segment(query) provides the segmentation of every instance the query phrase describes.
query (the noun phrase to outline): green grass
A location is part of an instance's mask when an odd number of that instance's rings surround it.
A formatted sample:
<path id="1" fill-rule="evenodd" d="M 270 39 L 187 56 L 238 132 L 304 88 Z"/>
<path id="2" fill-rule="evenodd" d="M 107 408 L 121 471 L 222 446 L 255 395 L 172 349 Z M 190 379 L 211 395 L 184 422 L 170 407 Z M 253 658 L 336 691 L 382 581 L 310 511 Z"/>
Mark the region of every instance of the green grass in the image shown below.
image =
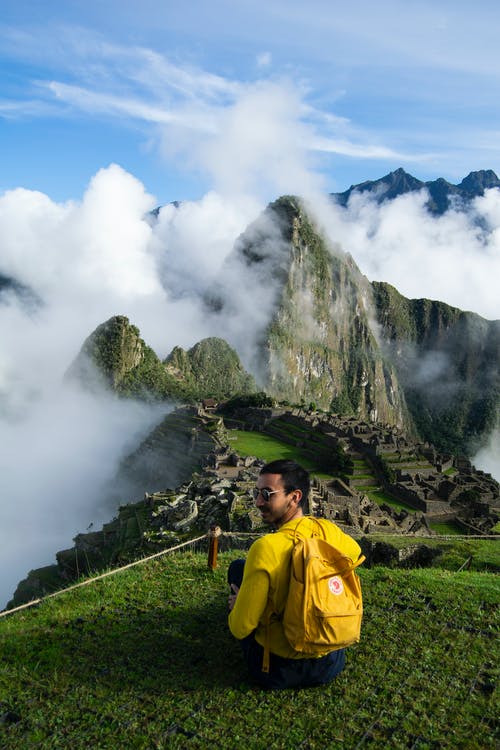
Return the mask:
<path id="1" fill-rule="evenodd" d="M 479 572 L 500 573 L 500 544 L 498 540 L 491 539 L 462 537 L 444 539 L 436 537 L 409 537 L 405 535 L 400 535 L 376 533 L 368 535 L 366 538 L 373 542 L 382 542 L 398 549 L 405 548 L 411 545 L 423 544 L 427 547 L 438 549 L 442 552 L 433 561 L 431 567 L 456 572 L 470 559 L 470 569 Z M 497 578 L 498 583 L 500 600 L 500 582 Z"/>
<path id="2" fill-rule="evenodd" d="M 0 619 L 1 670 L 0 675 L 0 745 L 10 750 L 111 749 L 241 748 L 256 750 L 346 748 L 441 748 L 476 750 L 498 747 L 499 690 L 498 686 L 498 578 L 491 574 L 419 570 L 361 569 L 365 609 L 361 643 L 349 649 L 347 669 L 328 687 L 268 694 L 247 684 L 238 645 L 226 629 L 226 569 L 237 553 L 222 553 L 215 573 L 206 568 L 206 554 L 170 554 L 47 601 L 36 607 Z"/>
<path id="3" fill-rule="evenodd" d="M 382 490 L 377 489 L 372 491 L 370 488 L 366 488 L 366 493 L 372 501 L 376 502 L 380 505 L 384 503 L 398 510 L 406 510 L 415 513 L 415 508 L 412 507 L 402 502 L 397 500 L 393 497 Z"/>
<path id="4" fill-rule="evenodd" d="M 250 455 L 257 456 L 268 462 L 281 458 L 285 458 L 295 460 L 299 462 L 308 470 L 313 471 L 318 467 L 311 459 L 307 457 L 301 449 L 270 436 L 259 432 L 251 432 L 236 430 L 229 430 L 228 434 L 230 446 L 242 456 Z"/>
<path id="5" fill-rule="evenodd" d="M 462 535 L 463 531 L 458 525 L 452 522 L 430 522 L 429 525 L 432 530 L 436 533 L 440 535 Z"/>

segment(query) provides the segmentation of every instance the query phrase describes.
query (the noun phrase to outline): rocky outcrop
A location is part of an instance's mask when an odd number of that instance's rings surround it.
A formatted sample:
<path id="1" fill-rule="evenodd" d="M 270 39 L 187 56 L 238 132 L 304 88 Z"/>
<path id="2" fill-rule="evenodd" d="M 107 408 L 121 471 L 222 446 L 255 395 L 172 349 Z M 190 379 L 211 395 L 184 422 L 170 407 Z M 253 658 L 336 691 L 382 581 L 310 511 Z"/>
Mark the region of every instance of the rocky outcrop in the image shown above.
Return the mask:
<path id="1" fill-rule="evenodd" d="M 275 291 L 274 308 L 261 338 L 259 363 L 265 390 L 274 396 L 294 403 L 303 402 L 345 413 L 353 413 L 368 420 L 389 422 L 411 430 L 412 425 L 395 369 L 384 356 L 370 326 L 371 304 L 371 286 L 350 257 L 327 245 L 298 200 L 292 197 L 284 197 L 269 206 L 257 229 L 253 225 L 237 241 L 234 252 L 253 274 L 280 282 Z"/>
<path id="2" fill-rule="evenodd" d="M 85 388 L 93 388 L 98 385 L 107 387 L 121 395 L 143 398 L 165 399 L 179 396 L 179 388 L 176 380 L 169 375 L 155 353 L 141 338 L 139 329 L 130 323 L 126 316 L 114 316 L 96 329 L 85 341 L 77 357 L 68 370 L 67 377 L 77 379 Z"/>

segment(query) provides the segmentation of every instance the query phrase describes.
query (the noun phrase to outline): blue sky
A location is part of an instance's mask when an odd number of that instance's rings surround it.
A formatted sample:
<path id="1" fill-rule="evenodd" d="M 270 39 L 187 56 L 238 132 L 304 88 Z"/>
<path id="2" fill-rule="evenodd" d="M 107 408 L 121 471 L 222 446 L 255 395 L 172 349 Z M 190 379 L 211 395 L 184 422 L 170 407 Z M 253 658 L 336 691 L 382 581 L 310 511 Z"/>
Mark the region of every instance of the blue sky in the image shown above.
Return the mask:
<path id="1" fill-rule="evenodd" d="M 199 199 L 209 188 L 235 189 L 228 173 L 245 172 L 236 189 L 259 189 L 263 198 L 271 199 L 288 184 L 271 176 L 288 167 L 287 153 L 298 152 L 301 167 L 320 178 L 324 191 L 339 191 L 366 179 L 373 179 L 401 166 L 424 181 L 441 176 L 455 183 L 474 169 L 489 168 L 500 171 L 498 31 L 500 27 L 500 4 L 492 1 L 355 0 L 347 4 L 336 0 L 304 2 L 247 0 L 165 1 L 2 0 L 0 22 L 0 192 L 20 186 L 45 193 L 55 200 L 79 199 L 93 174 L 114 162 L 137 177 L 161 204 L 176 199 Z M 290 177 L 290 189 L 297 190 L 298 172 Z"/>

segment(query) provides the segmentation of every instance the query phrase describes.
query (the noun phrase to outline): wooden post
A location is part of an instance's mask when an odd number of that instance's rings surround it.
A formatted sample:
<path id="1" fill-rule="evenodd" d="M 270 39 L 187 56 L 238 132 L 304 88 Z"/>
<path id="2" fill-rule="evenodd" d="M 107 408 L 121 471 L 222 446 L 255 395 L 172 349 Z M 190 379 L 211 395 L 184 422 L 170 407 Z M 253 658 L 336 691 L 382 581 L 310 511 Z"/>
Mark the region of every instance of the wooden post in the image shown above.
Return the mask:
<path id="1" fill-rule="evenodd" d="M 211 526 L 209 533 L 209 540 L 208 563 L 208 567 L 214 571 L 217 566 L 218 544 L 218 538 L 221 534 L 221 530 L 219 526 Z"/>

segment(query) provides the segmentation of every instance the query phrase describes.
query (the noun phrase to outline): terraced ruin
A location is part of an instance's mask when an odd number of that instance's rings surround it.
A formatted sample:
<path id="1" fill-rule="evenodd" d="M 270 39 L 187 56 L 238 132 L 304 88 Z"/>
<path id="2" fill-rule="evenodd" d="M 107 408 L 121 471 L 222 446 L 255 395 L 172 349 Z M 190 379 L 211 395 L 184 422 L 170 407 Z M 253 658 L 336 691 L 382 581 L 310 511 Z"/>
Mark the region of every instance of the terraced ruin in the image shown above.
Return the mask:
<path id="1" fill-rule="evenodd" d="M 323 497 L 322 507 L 329 504 L 336 510 L 326 514 L 355 526 L 354 518 L 359 515 L 359 507 L 375 504 L 389 516 L 399 512 L 416 511 L 423 524 L 430 530 L 433 524 L 450 524 L 462 533 L 479 534 L 490 534 L 500 518 L 500 495 L 498 482 L 489 474 L 477 469 L 465 458 L 442 454 L 429 444 L 413 442 L 393 426 L 370 424 L 352 417 L 311 413 L 298 409 L 293 410 L 249 409 L 238 413 L 232 419 L 224 418 L 225 426 L 257 430 L 300 448 L 302 453 L 335 478 L 318 483 L 316 493 Z M 378 521 L 388 526 L 388 520 Z M 366 531 L 361 523 L 361 530 Z"/>

